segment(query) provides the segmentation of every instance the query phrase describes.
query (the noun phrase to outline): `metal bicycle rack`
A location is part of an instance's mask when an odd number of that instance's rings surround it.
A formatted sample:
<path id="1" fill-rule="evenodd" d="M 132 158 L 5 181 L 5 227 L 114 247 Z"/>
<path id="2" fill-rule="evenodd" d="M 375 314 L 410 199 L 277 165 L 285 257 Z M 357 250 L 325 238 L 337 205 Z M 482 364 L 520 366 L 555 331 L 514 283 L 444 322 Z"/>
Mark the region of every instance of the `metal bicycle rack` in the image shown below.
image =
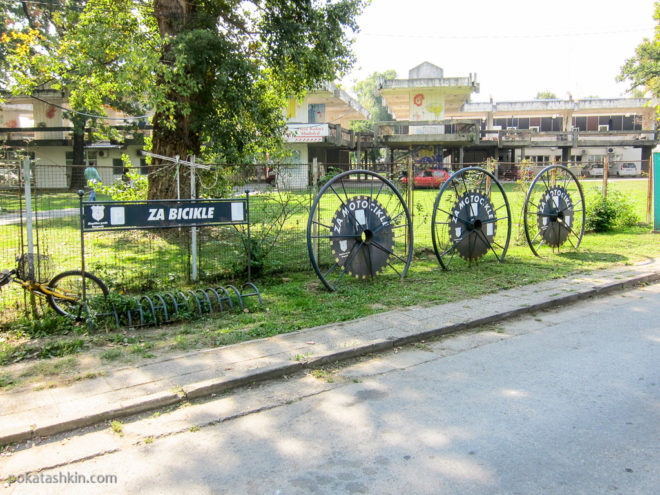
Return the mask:
<path id="1" fill-rule="evenodd" d="M 215 199 L 194 199 L 194 180 L 190 185 L 193 197 L 188 200 L 160 200 L 83 202 L 83 191 L 78 191 L 79 199 L 82 264 L 81 271 L 85 273 L 85 233 L 90 232 L 164 228 L 191 228 L 194 243 L 197 227 L 224 225 L 247 225 L 247 282 L 239 289 L 232 285 L 213 287 L 202 289 L 168 291 L 130 298 L 130 307 L 119 311 L 112 301 L 108 312 L 94 312 L 93 315 L 112 318 L 118 328 L 123 323 L 130 327 L 161 324 L 171 322 L 177 316 L 188 314 L 202 315 L 224 311 L 225 307 L 234 308 L 236 304 L 243 310 L 245 298 L 257 297 L 260 305 L 264 305 L 261 294 L 251 280 L 251 257 L 249 191 L 245 191 L 245 198 Z M 194 208 L 207 211 L 203 219 L 176 214 Z M 84 302 L 85 310 L 91 315 L 86 299 Z M 154 218 L 153 211 L 162 213 Z M 193 280 L 196 280 L 196 270 L 193 270 Z M 200 164 L 188 163 L 194 168 Z"/>
<path id="2" fill-rule="evenodd" d="M 119 312 L 115 304 L 111 303 L 110 311 L 106 313 L 97 313 L 97 316 L 108 316 L 113 319 L 117 328 L 123 324 L 130 327 L 153 325 L 158 325 L 174 321 L 175 317 L 187 314 L 194 314 L 198 316 L 220 312 L 237 307 L 243 310 L 245 299 L 252 297 L 257 297 L 260 305 L 263 305 L 262 297 L 257 287 L 252 282 L 247 282 L 239 289 L 234 285 L 185 290 L 169 291 L 133 297 L 131 307 Z"/>

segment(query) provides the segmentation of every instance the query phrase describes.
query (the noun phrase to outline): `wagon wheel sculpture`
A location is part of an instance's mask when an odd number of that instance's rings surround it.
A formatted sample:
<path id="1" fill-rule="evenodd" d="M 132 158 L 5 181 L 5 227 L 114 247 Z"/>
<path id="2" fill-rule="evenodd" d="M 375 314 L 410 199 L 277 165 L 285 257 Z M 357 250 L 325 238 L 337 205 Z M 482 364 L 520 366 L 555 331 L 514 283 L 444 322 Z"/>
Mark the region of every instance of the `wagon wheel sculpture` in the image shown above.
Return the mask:
<path id="1" fill-rule="evenodd" d="M 357 279 L 371 279 L 382 274 L 396 274 L 402 279 L 406 274 L 412 258 L 412 225 L 410 215 L 404 200 L 394 184 L 375 172 L 363 170 L 355 170 L 342 173 L 334 177 L 321 188 L 313 203 L 307 224 L 307 245 L 311 263 L 319 278 L 329 290 L 334 291 L 346 277 Z"/>
<path id="2" fill-rule="evenodd" d="M 442 187 L 435 200 L 432 217 L 432 238 L 435 254 L 443 269 L 448 269 L 453 260 L 459 258 L 469 263 L 478 261 L 485 257 L 493 257 L 500 262 L 504 259 L 509 243 L 511 232 L 511 218 L 510 209 L 506 195 L 500 183 L 492 173 L 477 167 L 468 167 L 453 173 Z"/>
<path id="3" fill-rule="evenodd" d="M 581 185 L 576 177 L 567 167 L 560 165 L 552 165 L 543 169 L 534 179 L 526 195 L 523 212 L 525 234 L 529 247 L 536 256 L 540 256 L 541 249 L 545 247 L 558 251 L 563 245 L 567 244 L 574 249 L 578 248 L 583 237 L 586 214 L 584 196 Z"/>

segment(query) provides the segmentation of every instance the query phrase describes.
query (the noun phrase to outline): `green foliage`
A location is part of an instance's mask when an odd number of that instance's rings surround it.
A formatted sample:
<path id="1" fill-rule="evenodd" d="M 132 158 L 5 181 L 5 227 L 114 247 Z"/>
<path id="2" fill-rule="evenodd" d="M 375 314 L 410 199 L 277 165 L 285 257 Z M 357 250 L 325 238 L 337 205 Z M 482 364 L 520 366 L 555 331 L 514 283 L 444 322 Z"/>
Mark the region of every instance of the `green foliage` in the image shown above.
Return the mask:
<path id="1" fill-rule="evenodd" d="M 373 124 L 379 122 L 392 121 L 393 117 L 388 111 L 382 100 L 382 96 L 378 95 L 377 90 L 380 79 L 395 79 L 397 75 L 394 70 L 389 70 L 384 72 L 374 72 L 365 79 L 357 83 L 353 89 L 357 97 L 358 101 L 370 114 L 371 118 L 367 121 L 356 121 L 352 123 L 351 128 L 356 131 L 361 132 L 373 131 Z"/>
<path id="2" fill-rule="evenodd" d="M 12 330 L 18 334 L 28 336 L 32 338 L 37 338 L 52 335 L 63 335 L 72 332 L 77 332 L 81 329 L 76 326 L 74 321 L 68 318 L 64 318 L 58 315 L 50 314 L 46 314 L 38 319 L 23 318 L 19 320 L 12 326 Z"/>
<path id="3" fill-rule="evenodd" d="M 120 358 L 123 354 L 123 352 L 121 348 L 112 348 L 103 352 L 100 356 L 101 359 L 107 361 L 114 361 Z"/>
<path id="4" fill-rule="evenodd" d="M 585 230 L 592 232 L 607 232 L 637 225 L 638 219 L 634 211 L 634 206 L 631 200 L 623 194 L 615 190 L 611 190 L 605 198 L 601 191 L 590 194 L 585 200 L 587 205 L 586 216 Z"/>
<path id="5" fill-rule="evenodd" d="M 71 116 L 82 117 L 83 122 L 89 118 L 81 113 L 104 114 L 104 106 L 109 105 L 124 112 L 145 111 L 140 104 L 153 98 L 151 81 L 158 59 L 159 38 L 155 29 L 150 2 L 126 0 L 101 0 L 73 1 L 55 0 L 30 9 L 14 19 L 10 30 L 2 35 L 1 41 L 6 54 L 5 64 L 1 69 L 11 90 L 16 94 L 29 94 L 36 88 L 49 87 L 67 92 L 70 105 L 76 113 Z"/>
<path id="6" fill-rule="evenodd" d="M 0 70 L 13 93 L 28 94 L 44 85 L 67 92 L 73 112 L 68 115 L 78 129 L 83 129 L 91 114 L 103 115 L 106 104 L 131 115 L 141 115 L 153 109 L 153 152 L 169 156 L 194 154 L 208 161 L 239 163 L 258 153 L 281 148 L 284 125 L 283 109 L 288 98 L 302 96 L 304 92 L 343 75 L 354 62 L 348 32 L 357 30 L 356 19 L 366 0 L 337 0 L 325 2 L 293 2 L 289 0 L 268 0 L 256 3 L 246 0 L 162 0 L 155 2 L 144 0 L 54 0 L 29 9 L 39 13 L 39 22 L 32 22 L 14 7 L 0 50 Z M 150 176 L 149 198 L 172 197 L 174 179 L 169 172 Z"/>
<path id="7" fill-rule="evenodd" d="M 343 170 L 336 167 L 331 166 L 327 168 L 323 174 L 319 179 L 319 185 L 323 185 L 334 177 L 343 172 Z"/>
<path id="8" fill-rule="evenodd" d="M 59 357 L 77 353 L 81 350 L 84 344 L 83 339 L 75 339 L 71 340 L 60 340 L 48 343 L 43 347 L 39 353 L 39 358 L 46 358 Z"/>
<path id="9" fill-rule="evenodd" d="M 0 373 L 0 389 L 10 389 L 16 384 L 16 380 L 10 375 L 6 373 Z"/>
<path id="10" fill-rule="evenodd" d="M 148 178 L 137 171 L 131 166 L 130 157 L 126 154 L 122 154 L 122 160 L 124 164 L 124 173 L 122 176 L 122 180 L 109 185 L 98 183 L 93 186 L 97 193 L 108 195 L 115 201 L 128 201 L 143 200 L 147 199 L 148 185 Z"/>
<path id="11" fill-rule="evenodd" d="M 653 40 L 645 39 L 637 46 L 634 56 L 626 61 L 617 79 L 619 81 L 630 81 L 631 85 L 630 90 L 641 89 L 656 97 L 660 97 L 660 2 L 655 1 L 655 7 L 654 18 L 657 22 L 655 29 L 655 35 Z M 657 107 L 658 117 L 660 119 L 660 107 Z"/>
<path id="12" fill-rule="evenodd" d="M 376 123 L 394 120 L 384 104 L 382 98 L 377 91 L 380 79 L 394 79 L 398 76 L 394 70 L 390 70 L 383 72 L 375 72 L 370 75 L 364 80 L 358 82 L 353 88 L 359 103 L 369 112 L 370 116 L 369 120 L 352 121 L 350 127 L 353 131 L 361 133 L 372 133 Z M 383 150 L 375 149 L 366 150 L 367 159 L 373 163 L 381 159 L 384 154 Z"/>
<path id="13" fill-rule="evenodd" d="M 552 99 L 557 99 L 557 98 L 556 94 L 550 91 L 541 91 L 543 92 L 538 92 L 536 96 L 535 95 L 535 99 L 539 100 Z"/>

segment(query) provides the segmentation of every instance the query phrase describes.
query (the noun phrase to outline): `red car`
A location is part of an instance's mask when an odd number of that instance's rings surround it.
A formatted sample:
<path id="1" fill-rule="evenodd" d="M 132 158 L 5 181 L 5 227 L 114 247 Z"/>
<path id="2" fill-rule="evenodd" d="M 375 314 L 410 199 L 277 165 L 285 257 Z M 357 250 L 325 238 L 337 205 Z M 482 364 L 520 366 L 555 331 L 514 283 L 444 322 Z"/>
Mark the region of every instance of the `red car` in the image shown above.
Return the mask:
<path id="1" fill-rule="evenodd" d="M 440 168 L 441 169 L 427 169 L 420 171 L 414 179 L 414 183 L 413 186 L 417 188 L 440 188 L 450 177 L 449 173 L 444 169 Z M 407 183 L 407 177 L 403 176 L 401 180 L 405 186 Z"/>

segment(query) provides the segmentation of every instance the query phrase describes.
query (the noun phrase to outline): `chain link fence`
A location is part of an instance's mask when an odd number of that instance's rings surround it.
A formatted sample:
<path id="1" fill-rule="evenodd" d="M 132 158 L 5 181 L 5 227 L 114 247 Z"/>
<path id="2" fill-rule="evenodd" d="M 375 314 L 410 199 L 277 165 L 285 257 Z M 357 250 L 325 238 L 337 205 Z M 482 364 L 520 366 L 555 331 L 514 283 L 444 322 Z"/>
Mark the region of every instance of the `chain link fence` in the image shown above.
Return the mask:
<path id="1" fill-rule="evenodd" d="M 219 190 L 223 196 L 244 196 L 249 191 L 251 268 L 253 276 L 311 269 L 307 251 L 306 230 L 310 209 L 319 187 L 346 166 L 302 164 L 290 165 L 255 165 L 233 166 L 227 175 L 225 165 L 206 171 L 198 177 L 198 197 L 216 197 Z M 98 276 L 114 291 L 135 292 L 171 289 L 194 284 L 191 228 L 158 229 L 84 233 L 86 269 Z M 32 250 L 36 255 L 36 270 L 42 279 L 63 271 L 81 269 L 80 196 L 71 186 L 71 178 L 82 176 L 82 167 L 32 164 L 29 193 L 32 216 Z M 8 157 L 0 163 L 0 270 L 16 268 L 16 259 L 28 252 L 28 205 L 26 201 L 25 171 L 20 160 Z M 198 227 L 197 239 L 198 281 L 202 283 L 247 279 L 247 226 Z M 405 181 L 410 165 L 406 162 L 373 164 L 368 167 L 390 180 L 406 199 L 413 219 L 415 254 L 432 252 L 431 219 L 434 201 L 441 184 L 427 184 L 416 181 L 428 169 L 412 166 L 413 181 Z M 489 168 L 503 183 L 510 202 L 514 236 L 517 229 L 525 193 L 534 176 L 547 164 L 481 162 L 462 165 Z M 602 161 L 585 164 L 567 164 L 588 190 L 607 185 L 608 176 L 604 174 Z M 0 306 L 20 309 L 27 297 L 16 283 L 0 292 Z M 640 162 L 608 163 L 609 175 L 642 179 Z M 99 166 L 98 170 L 104 185 L 119 184 L 126 179 L 123 168 Z M 646 220 L 646 202 L 636 205 L 641 222 Z M 111 201 L 111 197 L 98 192 L 97 201 Z M 148 167 L 142 167 L 140 173 L 147 176 L 154 171 Z M 412 183 L 416 186 L 408 190 L 404 182 Z"/>

